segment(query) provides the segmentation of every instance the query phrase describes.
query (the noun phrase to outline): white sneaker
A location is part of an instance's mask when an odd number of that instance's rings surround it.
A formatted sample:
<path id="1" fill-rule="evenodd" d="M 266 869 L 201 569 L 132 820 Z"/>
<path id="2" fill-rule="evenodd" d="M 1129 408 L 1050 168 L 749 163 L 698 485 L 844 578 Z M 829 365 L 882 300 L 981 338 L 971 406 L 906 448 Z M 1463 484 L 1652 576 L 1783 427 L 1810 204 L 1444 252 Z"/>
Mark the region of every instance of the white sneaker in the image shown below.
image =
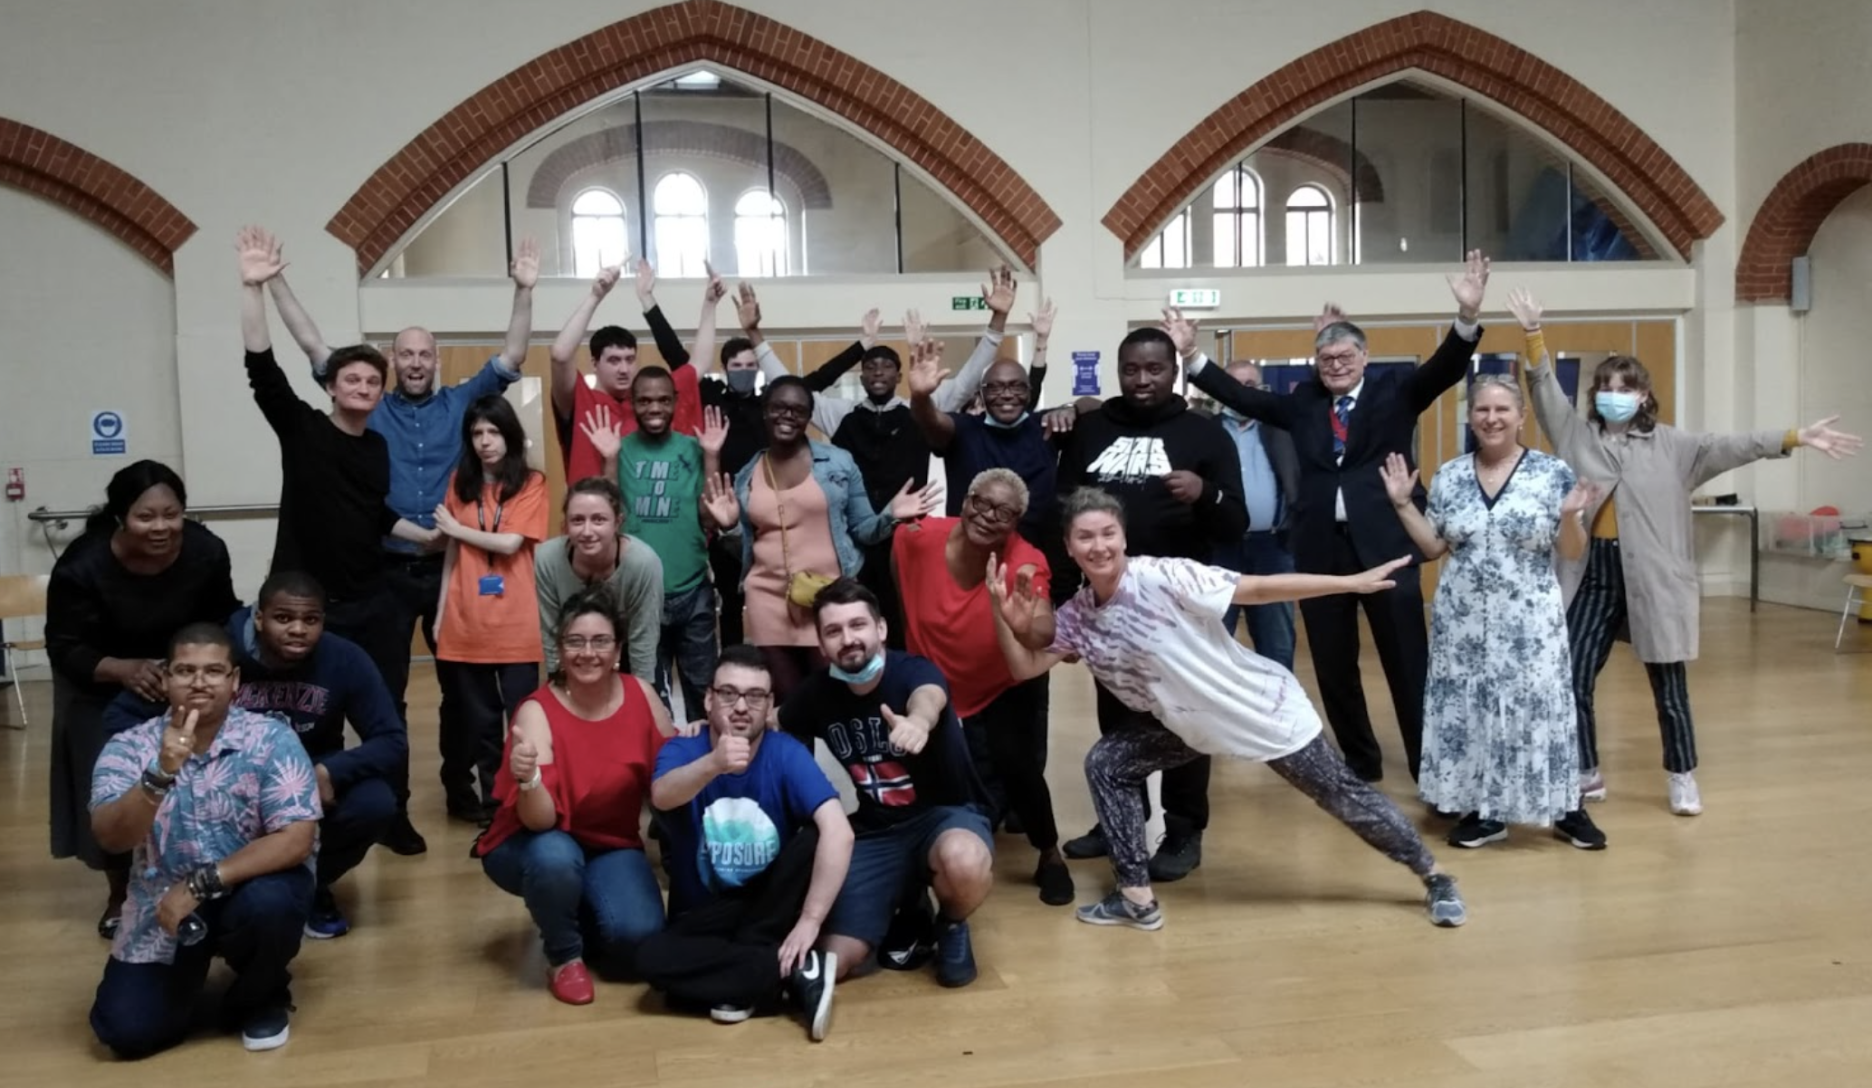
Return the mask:
<path id="1" fill-rule="evenodd" d="M 1694 816 L 1702 813 L 1702 806 L 1699 790 L 1692 772 L 1669 773 L 1669 790 L 1670 806 L 1673 813 L 1682 816 Z"/>
<path id="2" fill-rule="evenodd" d="M 1607 794 L 1607 790 L 1604 778 L 1600 771 L 1596 768 L 1580 774 L 1580 787 L 1583 801 L 1600 802 L 1605 801 Z"/>

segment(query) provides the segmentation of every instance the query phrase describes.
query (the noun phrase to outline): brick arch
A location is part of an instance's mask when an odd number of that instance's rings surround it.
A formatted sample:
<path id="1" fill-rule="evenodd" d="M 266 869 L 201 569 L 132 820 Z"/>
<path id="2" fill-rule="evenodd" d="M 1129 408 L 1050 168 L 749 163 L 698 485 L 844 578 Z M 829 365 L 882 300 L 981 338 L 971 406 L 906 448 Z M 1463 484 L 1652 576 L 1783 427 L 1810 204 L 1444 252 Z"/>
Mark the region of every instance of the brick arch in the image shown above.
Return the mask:
<path id="1" fill-rule="evenodd" d="M 0 117 L 0 182 L 52 201 L 109 232 L 164 272 L 173 276 L 173 254 L 197 229 L 196 224 L 144 183 L 113 164 L 47 132 L 20 122 Z"/>
<path id="2" fill-rule="evenodd" d="M 546 155 L 527 186 L 527 207 L 554 208 L 566 183 L 582 170 L 637 156 L 637 125 L 618 125 L 572 140 Z M 765 165 L 768 145 L 764 135 L 730 125 L 690 121 L 651 121 L 643 124 L 643 141 L 645 153 L 708 157 L 751 166 Z M 806 209 L 824 209 L 832 206 L 830 185 L 822 171 L 799 150 L 777 140 L 772 145 L 774 175 L 791 183 Z"/>
<path id="3" fill-rule="evenodd" d="M 682 65 L 703 62 L 746 73 L 811 102 L 867 132 L 930 175 L 968 208 L 1029 267 L 1035 265 L 1039 244 L 1059 227 L 1061 220 L 1032 187 L 988 147 L 926 99 L 884 73 L 826 43 L 769 18 L 717 0 L 684 0 L 619 21 L 533 59 L 473 94 L 397 152 L 372 175 L 328 223 L 327 231 L 356 249 L 360 274 L 367 273 L 414 224 L 461 182 L 531 132 L 584 103 Z"/>
<path id="4" fill-rule="evenodd" d="M 1236 95 L 1187 132 L 1117 200 L 1102 222 L 1123 241 L 1128 257 L 1136 254 L 1164 221 L 1189 202 L 1208 179 L 1305 114 L 1357 88 L 1412 69 L 1428 73 L 1481 94 L 1550 134 L 1599 171 L 1643 213 L 1681 256 L 1698 240 L 1709 237 L 1723 223 L 1723 215 L 1685 170 L 1630 119 L 1573 77 L 1509 42 L 1470 25 L 1430 11 L 1420 11 L 1381 22 L 1301 56 Z"/>
<path id="5" fill-rule="evenodd" d="M 1824 221 L 1842 201 L 1872 181 L 1872 143 L 1852 143 L 1833 146 L 1804 159 L 1779 180 L 1756 211 L 1741 249 L 1736 274 L 1736 299 L 1740 302 L 1785 302 L 1791 299 L 1791 260 L 1806 253 Z"/>

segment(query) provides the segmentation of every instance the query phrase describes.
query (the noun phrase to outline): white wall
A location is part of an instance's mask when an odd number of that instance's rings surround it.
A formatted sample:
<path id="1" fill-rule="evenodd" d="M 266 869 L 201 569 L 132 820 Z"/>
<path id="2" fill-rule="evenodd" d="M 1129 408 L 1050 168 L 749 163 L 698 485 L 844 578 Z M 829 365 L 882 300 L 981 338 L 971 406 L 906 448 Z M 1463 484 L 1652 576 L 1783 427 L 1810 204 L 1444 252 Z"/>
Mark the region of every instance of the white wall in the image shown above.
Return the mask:
<path id="1" fill-rule="evenodd" d="M 324 233 L 324 225 L 371 172 L 421 130 L 491 80 L 545 51 L 650 5 L 638 0 L 560 0 L 549 6 L 478 6 L 472 21 L 443 0 L 347 6 L 220 0 L 158 5 L 127 0 L 91 0 L 84 4 L 10 5 L 0 47 L 0 112 L 72 141 L 139 176 L 198 223 L 202 231 L 178 252 L 171 321 L 130 320 L 140 333 L 174 340 L 173 378 L 151 400 L 181 399 L 180 453 L 197 502 L 271 501 L 278 489 L 270 436 L 248 400 L 238 367 L 237 299 L 228 245 L 240 223 L 263 222 L 285 238 L 295 288 L 335 343 L 360 335 L 362 306 L 352 252 Z M 1423 7 L 1421 0 L 1295 5 L 1283 0 L 1182 0 L 1146 5 L 1127 0 L 955 0 L 937 18 L 910 0 L 746 0 L 755 9 L 862 58 L 923 94 L 1002 157 L 1043 195 L 1065 224 L 1041 249 L 1042 284 L 1023 297 L 1017 317 L 1044 291 L 1060 305 L 1054 352 L 1110 348 L 1162 283 L 1132 283 L 1117 239 L 1098 222 L 1118 196 L 1175 140 L 1228 97 L 1298 55 L 1372 23 Z M 1625 112 L 1671 153 L 1736 222 L 1736 15 L 1732 2 L 1581 0 L 1563 13 L 1537 0 L 1442 0 L 1429 6 L 1513 41 L 1570 73 Z M 1695 424 L 1740 424 L 1729 278 L 1734 226 L 1700 248 L 1689 272 L 1695 289 L 1658 292 L 1687 316 L 1686 417 Z M 1394 287 L 1405 266 L 1382 275 L 1346 269 L 1272 280 L 1249 274 L 1232 286 L 1232 321 L 1296 321 L 1329 295 L 1359 314 L 1444 315 L 1448 298 L 1431 270 L 1411 289 Z M 854 313 L 854 286 L 835 281 L 787 286 L 802 313 Z M 101 473 L 34 492 L 55 505 L 78 504 L 98 492 Z M 438 326 L 443 334 L 493 331 L 506 309 L 498 284 L 471 328 Z M 34 448 L 57 439 L 55 413 L 33 411 L 18 440 Z M 1576 297 L 1614 296 L 1588 270 L 1568 274 Z M 138 380 L 127 365 L 106 359 L 96 375 L 101 388 Z M 538 324 L 548 334 L 564 310 L 543 291 Z M 920 305 L 928 316 L 952 293 L 938 276 Z M 46 274 L 42 264 L 7 272 L 7 281 Z M 1829 113 L 1858 100 L 1855 85 Z M 879 284 L 877 293 L 895 301 L 901 289 Z M 770 307 L 774 322 L 796 320 Z"/>

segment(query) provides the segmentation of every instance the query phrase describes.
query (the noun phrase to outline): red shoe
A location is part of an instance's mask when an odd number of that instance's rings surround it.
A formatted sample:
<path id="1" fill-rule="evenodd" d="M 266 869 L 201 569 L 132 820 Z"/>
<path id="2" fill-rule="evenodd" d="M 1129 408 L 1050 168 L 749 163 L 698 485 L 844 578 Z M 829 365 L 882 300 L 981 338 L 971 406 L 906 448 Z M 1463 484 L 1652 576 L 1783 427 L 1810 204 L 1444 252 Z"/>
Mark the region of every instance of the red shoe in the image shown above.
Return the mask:
<path id="1" fill-rule="evenodd" d="M 593 982 L 582 961 L 576 959 L 549 971 L 549 988 L 553 996 L 560 1001 L 572 1005 L 584 1005 L 592 1003 L 595 997 Z"/>

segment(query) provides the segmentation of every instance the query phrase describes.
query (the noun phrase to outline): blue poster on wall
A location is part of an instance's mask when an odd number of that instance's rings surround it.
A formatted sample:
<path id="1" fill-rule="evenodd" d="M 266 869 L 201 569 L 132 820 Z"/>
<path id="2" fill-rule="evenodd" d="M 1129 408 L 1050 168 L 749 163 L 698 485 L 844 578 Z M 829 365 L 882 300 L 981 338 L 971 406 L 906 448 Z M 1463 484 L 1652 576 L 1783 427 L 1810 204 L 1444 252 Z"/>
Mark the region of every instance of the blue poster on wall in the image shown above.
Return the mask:
<path id="1" fill-rule="evenodd" d="M 1098 373 L 1100 351 L 1074 351 L 1072 357 L 1075 369 L 1072 393 L 1073 397 L 1098 396 L 1100 392 Z"/>

